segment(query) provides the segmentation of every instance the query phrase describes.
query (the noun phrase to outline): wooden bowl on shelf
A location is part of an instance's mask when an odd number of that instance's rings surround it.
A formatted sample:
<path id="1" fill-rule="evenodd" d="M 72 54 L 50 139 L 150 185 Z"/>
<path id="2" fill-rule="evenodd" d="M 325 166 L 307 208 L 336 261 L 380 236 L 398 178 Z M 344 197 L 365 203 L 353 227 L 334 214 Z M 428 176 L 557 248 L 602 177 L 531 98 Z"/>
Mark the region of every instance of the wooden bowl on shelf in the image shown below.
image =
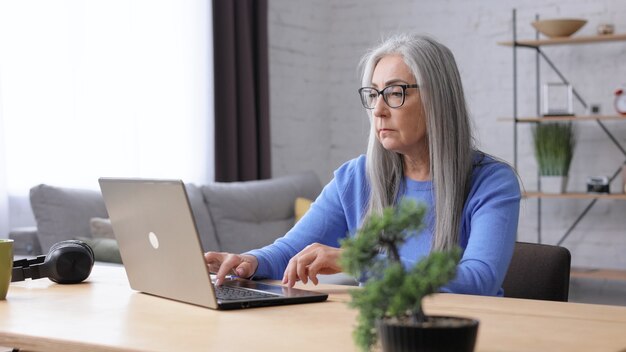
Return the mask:
<path id="1" fill-rule="evenodd" d="M 531 25 L 537 30 L 541 33 L 548 37 L 552 38 L 561 37 L 567 37 L 573 34 L 585 25 L 587 21 L 583 19 L 548 19 L 544 20 L 540 20 L 532 22 Z"/>

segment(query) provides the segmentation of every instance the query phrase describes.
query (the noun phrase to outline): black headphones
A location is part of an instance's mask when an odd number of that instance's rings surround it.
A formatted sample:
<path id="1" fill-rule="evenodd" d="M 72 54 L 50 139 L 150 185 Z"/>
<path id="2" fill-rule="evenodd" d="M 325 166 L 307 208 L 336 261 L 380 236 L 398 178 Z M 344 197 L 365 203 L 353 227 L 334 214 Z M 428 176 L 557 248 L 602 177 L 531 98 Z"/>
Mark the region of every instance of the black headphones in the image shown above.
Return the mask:
<path id="1" fill-rule="evenodd" d="M 39 256 L 34 259 L 21 259 L 13 262 L 12 277 L 11 282 L 22 281 L 28 278 L 35 279 L 43 278 L 47 277 L 54 282 L 61 284 L 72 284 L 81 282 L 87 278 L 90 274 L 94 263 L 94 254 L 92 248 L 84 242 L 76 240 L 67 240 L 56 243 L 52 246 L 48 254 Z"/>

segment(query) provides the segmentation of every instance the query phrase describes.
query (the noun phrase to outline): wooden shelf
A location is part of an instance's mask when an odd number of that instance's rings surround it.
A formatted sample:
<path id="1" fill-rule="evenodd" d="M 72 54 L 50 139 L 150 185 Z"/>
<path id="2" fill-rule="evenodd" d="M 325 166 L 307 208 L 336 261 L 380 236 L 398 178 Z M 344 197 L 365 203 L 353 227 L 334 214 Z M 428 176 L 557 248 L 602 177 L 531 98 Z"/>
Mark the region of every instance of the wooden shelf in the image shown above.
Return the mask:
<path id="1" fill-rule="evenodd" d="M 580 35 L 556 38 L 548 38 L 544 36 L 534 35 L 530 38 L 541 38 L 534 40 L 519 40 L 518 31 L 517 12 L 513 8 L 512 15 L 512 41 L 503 41 L 496 44 L 512 48 L 513 60 L 513 116 L 500 116 L 497 120 L 512 123 L 514 130 L 512 141 L 513 147 L 514 166 L 519 168 L 518 157 L 520 153 L 518 149 L 523 143 L 518 136 L 518 123 L 533 123 L 537 124 L 551 122 L 581 123 L 585 121 L 596 122 L 594 126 L 604 131 L 607 139 L 613 142 L 623 152 L 620 140 L 612 135 L 611 127 L 626 120 L 626 116 L 621 116 L 614 108 L 603 109 L 602 114 L 590 115 L 591 110 L 584 115 L 566 116 L 541 116 L 540 103 L 540 87 L 538 82 L 535 91 L 537 98 L 537 116 L 526 116 L 520 117 L 520 111 L 517 104 L 520 92 L 527 89 L 518 90 L 520 86 L 516 79 L 525 75 L 518 71 L 518 49 L 523 51 L 529 49 L 536 53 L 535 70 L 538 79 L 541 71 L 540 60 L 544 60 L 552 70 L 564 83 L 568 81 L 548 56 L 544 47 L 564 45 L 597 44 L 606 44 L 617 43 L 621 48 L 626 42 L 626 33 L 603 35 Z M 601 200 L 626 201 L 626 194 L 622 193 L 611 194 L 578 192 L 573 192 L 558 194 L 541 192 L 541 187 L 537 185 L 538 190 L 530 192 L 523 192 L 522 197 L 526 199 L 533 198 L 540 199 L 553 199 L 553 201 L 537 201 L 537 242 L 541 243 L 542 233 L 542 217 L 550 217 L 544 211 L 545 207 L 559 206 L 556 202 L 570 202 L 586 203 L 585 210 L 577 211 L 578 217 L 572 222 L 571 226 L 563 227 L 564 234 L 555 242 L 559 245 L 565 241 L 582 219 L 588 216 L 588 211 Z M 626 271 L 613 270 L 607 269 L 571 268 L 571 278 L 582 278 L 626 281 Z M 578 49 L 593 50 L 592 48 L 583 47 Z M 577 94 L 577 99 L 584 100 Z M 586 51 L 588 55 L 594 51 Z M 603 124 L 607 120 L 607 127 Z M 574 50 L 574 47 L 566 50 Z M 588 69 L 594 69 L 588 65 Z"/>
<path id="2" fill-rule="evenodd" d="M 555 38 L 535 40 L 523 40 L 514 42 L 510 41 L 496 43 L 499 45 L 508 46 L 512 46 L 515 44 L 518 46 L 537 47 L 542 46 L 556 45 L 569 44 L 567 45 L 576 44 L 583 44 L 607 42 L 618 41 L 626 41 L 626 34 L 613 34 L 609 35 L 581 36 Z"/>
<path id="3" fill-rule="evenodd" d="M 574 278 L 597 279 L 607 280 L 626 281 L 626 271 L 621 270 L 603 269 L 595 269 L 575 268 L 571 268 L 570 277 Z"/>
<path id="4" fill-rule="evenodd" d="M 585 193 L 570 193 L 556 194 L 552 193 L 532 192 L 523 192 L 521 197 L 528 198 L 549 198 L 572 199 L 599 199 L 622 200 L 626 200 L 626 194 L 607 194 Z"/>
<path id="5" fill-rule="evenodd" d="M 573 116 L 557 116 L 535 117 L 525 117 L 517 118 L 517 122 L 523 123 L 536 122 L 544 122 L 567 121 L 593 121 L 597 120 L 610 121 L 626 121 L 626 116 L 618 115 L 577 115 Z M 508 117 L 497 118 L 498 121 L 505 121 L 510 122 L 515 121 L 515 119 Z"/>

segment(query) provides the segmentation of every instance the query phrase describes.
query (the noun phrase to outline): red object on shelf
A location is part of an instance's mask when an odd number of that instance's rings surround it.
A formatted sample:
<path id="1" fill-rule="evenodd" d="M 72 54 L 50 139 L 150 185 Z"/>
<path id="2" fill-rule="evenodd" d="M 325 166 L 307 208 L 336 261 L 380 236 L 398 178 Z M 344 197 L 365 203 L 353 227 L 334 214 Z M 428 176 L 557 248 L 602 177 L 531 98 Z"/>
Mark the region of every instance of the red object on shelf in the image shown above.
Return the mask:
<path id="1" fill-rule="evenodd" d="M 624 89 L 618 88 L 615 92 L 615 97 L 614 106 L 617 112 L 622 115 L 626 116 L 626 94 L 624 94 Z"/>

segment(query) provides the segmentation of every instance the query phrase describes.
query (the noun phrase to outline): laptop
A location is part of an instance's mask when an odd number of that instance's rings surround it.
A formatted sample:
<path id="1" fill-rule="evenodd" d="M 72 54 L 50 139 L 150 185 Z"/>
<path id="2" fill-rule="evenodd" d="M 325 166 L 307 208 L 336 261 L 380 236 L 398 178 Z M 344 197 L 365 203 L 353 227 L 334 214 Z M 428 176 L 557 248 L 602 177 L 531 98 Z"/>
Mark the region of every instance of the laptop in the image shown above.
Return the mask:
<path id="1" fill-rule="evenodd" d="M 329 295 L 325 294 L 236 278 L 227 279 L 221 287 L 215 286 L 203 257 L 203 250 L 185 187 L 181 180 L 164 180 L 100 178 L 99 183 L 106 206 L 119 247 L 122 260 L 132 289 L 152 295 L 214 309 L 233 309 L 325 301 Z"/>

